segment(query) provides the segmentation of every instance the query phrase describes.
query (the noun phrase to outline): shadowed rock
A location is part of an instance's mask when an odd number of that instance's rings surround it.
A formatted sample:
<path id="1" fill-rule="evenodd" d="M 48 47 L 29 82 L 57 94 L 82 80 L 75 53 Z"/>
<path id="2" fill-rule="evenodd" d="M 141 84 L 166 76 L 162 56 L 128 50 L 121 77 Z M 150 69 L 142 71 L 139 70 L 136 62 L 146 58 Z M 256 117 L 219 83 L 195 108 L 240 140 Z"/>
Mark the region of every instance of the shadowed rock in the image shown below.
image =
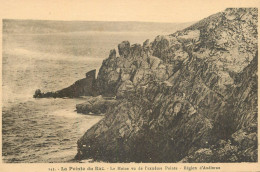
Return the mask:
<path id="1" fill-rule="evenodd" d="M 131 44 L 130 50 L 131 56 L 136 57 L 141 57 L 142 53 L 141 55 L 142 51 L 142 46 L 139 44 L 133 44 L 132 46 Z"/>
<path id="2" fill-rule="evenodd" d="M 149 39 L 148 39 L 144 42 L 143 43 L 143 48 L 145 48 L 149 47 L 149 42 L 150 44 Z"/>
<path id="3" fill-rule="evenodd" d="M 86 78 L 76 81 L 74 84 L 68 87 L 58 91 L 54 92 L 40 93 L 42 92 L 38 89 L 35 93 L 34 98 L 42 98 L 51 97 L 55 98 L 70 97 L 70 98 L 84 96 L 97 96 L 98 92 L 97 94 L 98 90 L 96 88 L 96 81 L 95 77 L 96 73 L 96 70 L 93 70 L 86 73 Z"/>
<path id="4" fill-rule="evenodd" d="M 122 43 L 118 45 L 119 55 L 125 57 L 125 58 L 129 55 L 130 51 L 130 45 L 129 41 L 123 41 Z"/>

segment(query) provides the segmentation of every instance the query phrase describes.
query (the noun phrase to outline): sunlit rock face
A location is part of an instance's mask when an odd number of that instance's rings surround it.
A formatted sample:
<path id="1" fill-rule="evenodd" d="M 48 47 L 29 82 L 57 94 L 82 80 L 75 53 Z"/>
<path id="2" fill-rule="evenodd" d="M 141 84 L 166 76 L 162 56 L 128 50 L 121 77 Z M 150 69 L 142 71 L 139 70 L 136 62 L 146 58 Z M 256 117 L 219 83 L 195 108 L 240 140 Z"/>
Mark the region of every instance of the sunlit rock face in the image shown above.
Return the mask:
<path id="1" fill-rule="evenodd" d="M 232 8 L 208 17 L 183 30 L 167 36 L 158 36 L 150 43 L 147 39 L 142 46 L 138 44 L 131 45 L 127 40 L 118 45 L 118 55 L 116 50 L 111 50 L 109 57 L 104 60 L 99 72 L 97 80 L 97 87 L 100 94 L 105 95 L 116 96 L 119 102 L 117 106 L 108 110 L 104 119 L 88 130 L 78 142 L 78 153 L 76 158 L 83 159 L 91 158 L 98 160 L 113 162 L 257 162 L 257 66 L 258 51 L 257 34 L 258 12 L 256 8 Z"/>

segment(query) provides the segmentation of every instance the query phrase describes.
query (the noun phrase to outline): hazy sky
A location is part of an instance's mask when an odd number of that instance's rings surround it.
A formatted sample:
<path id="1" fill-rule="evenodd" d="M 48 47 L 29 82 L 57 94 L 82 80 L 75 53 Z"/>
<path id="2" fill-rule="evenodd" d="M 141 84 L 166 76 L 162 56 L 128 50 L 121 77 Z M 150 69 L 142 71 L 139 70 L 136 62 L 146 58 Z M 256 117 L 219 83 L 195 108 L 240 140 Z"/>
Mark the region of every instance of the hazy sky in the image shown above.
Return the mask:
<path id="1" fill-rule="evenodd" d="M 1 18 L 22 19 L 34 19 L 57 20 L 81 20 L 104 21 L 141 21 L 164 22 L 182 22 L 197 21 L 210 15 L 223 10 L 228 7 L 254 7 L 259 3 L 254 0 L 187 0 L 0 0 L 1 4 L 0 11 Z"/>

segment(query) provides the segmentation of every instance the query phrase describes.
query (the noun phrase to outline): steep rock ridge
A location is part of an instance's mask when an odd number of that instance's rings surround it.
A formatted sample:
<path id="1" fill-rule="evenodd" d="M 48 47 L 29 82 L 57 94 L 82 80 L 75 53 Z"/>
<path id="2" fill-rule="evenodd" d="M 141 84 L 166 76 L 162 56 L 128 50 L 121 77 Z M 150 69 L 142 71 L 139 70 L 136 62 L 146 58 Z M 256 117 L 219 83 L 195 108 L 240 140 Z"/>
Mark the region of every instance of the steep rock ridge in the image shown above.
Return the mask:
<path id="1" fill-rule="evenodd" d="M 71 97 L 90 96 L 95 96 L 98 94 L 98 90 L 96 88 L 96 70 L 92 70 L 86 73 L 86 78 L 84 78 L 75 82 L 74 84 L 68 87 L 58 91 L 54 92 L 41 93 L 41 92 L 39 89 L 35 91 L 35 95 L 32 97 L 37 98 L 55 97 L 54 98 L 68 97 L 73 98 Z"/>
<path id="2" fill-rule="evenodd" d="M 211 16 L 193 25 L 186 29 L 167 36 L 157 36 L 154 41 L 150 44 L 146 41 L 142 47 L 138 45 L 139 49 L 135 49 L 136 43 L 130 47 L 130 43 L 127 41 L 122 42 L 119 46 L 119 57 L 116 57 L 116 52 L 115 50 L 103 64 L 98 76 L 98 82 L 102 93 L 106 92 L 111 89 L 101 88 L 111 85 L 114 95 L 120 83 L 120 78 L 125 72 L 120 73 L 120 68 L 126 68 L 128 69 L 127 73 L 135 73 L 131 69 L 135 68 L 147 69 L 147 62 L 151 58 L 158 58 L 163 61 L 158 64 L 164 64 L 159 68 L 156 66 L 160 71 L 164 77 L 162 80 L 170 76 L 177 71 L 185 60 L 189 60 L 190 57 L 196 57 L 203 60 L 209 67 L 209 72 L 214 71 L 214 77 L 218 79 L 219 84 L 213 89 L 224 96 L 227 85 L 232 85 L 234 81 L 232 77 L 234 73 L 239 73 L 246 67 L 253 58 L 257 48 L 257 9 L 240 9 L 228 9 L 223 12 Z M 113 79 L 106 78 L 103 76 L 111 76 Z M 136 54 L 132 56 L 131 52 L 136 52 Z M 162 68 L 166 68 L 165 72 L 160 69 Z M 139 67 L 137 64 L 143 62 Z M 149 74 L 148 70 L 145 71 Z"/>
<path id="3" fill-rule="evenodd" d="M 99 90 L 101 95 L 109 96 L 113 96 L 117 95 L 119 97 L 123 95 L 127 91 L 131 91 L 135 85 L 146 85 L 148 81 L 155 79 L 158 80 L 164 80 L 168 78 L 167 69 L 167 65 L 163 61 L 156 57 L 150 55 L 151 44 L 150 46 L 149 41 L 150 40 L 146 40 L 142 46 L 139 44 L 134 44 L 130 46 L 130 44 L 127 40 L 118 45 L 119 57 L 116 56 L 116 50 L 111 50 L 108 59 L 104 60 L 99 72 L 97 79 L 97 86 Z"/>
<path id="4" fill-rule="evenodd" d="M 257 162 L 257 37 L 257 9 L 253 8 L 242 9 L 228 9 L 223 12 L 208 17 L 188 28 L 167 36 L 158 36 L 152 43 L 144 42 L 143 46 L 136 44 L 131 46 L 129 42 L 125 41 L 118 45 L 119 57 L 116 56 L 116 51 L 112 50 L 100 69 L 97 80 L 97 85 L 102 95 L 114 95 L 121 99 L 119 104 L 107 111 L 105 118 L 88 130 L 78 142 L 78 153 L 76 158 L 81 159 L 90 158 L 112 162 L 231 162 Z"/>
<path id="5" fill-rule="evenodd" d="M 257 109 L 258 111 L 257 104 L 257 72 L 258 58 L 257 53 L 256 55 L 249 65 L 240 73 L 236 77 L 236 81 L 235 79 L 236 86 L 233 88 L 231 97 L 228 102 L 224 108 L 224 112 L 218 116 L 216 118 L 212 133 L 218 137 L 214 139 L 215 143 L 208 148 L 201 148 L 190 154 L 180 161 L 183 162 L 252 162 L 257 161 Z M 222 133 L 227 130 L 228 130 L 229 135 L 224 134 Z"/>

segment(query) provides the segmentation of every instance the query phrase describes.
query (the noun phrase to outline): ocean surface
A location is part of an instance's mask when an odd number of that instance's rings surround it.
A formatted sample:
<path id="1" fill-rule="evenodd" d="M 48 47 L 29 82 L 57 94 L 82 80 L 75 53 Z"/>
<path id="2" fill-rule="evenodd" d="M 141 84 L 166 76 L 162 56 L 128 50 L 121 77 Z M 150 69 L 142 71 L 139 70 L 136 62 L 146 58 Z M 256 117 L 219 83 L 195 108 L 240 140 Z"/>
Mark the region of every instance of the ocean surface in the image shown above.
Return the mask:
<path id="1" fill-rule="evenodd" d="M 143 32 L 102 32 L 89 31 L 85 32 L 58 33 L 42 34 L 3 34 L 2 71 L 2 154 L 3 162 L 12 163 L 44 163 L 72 162 L 77 152 L 77 140 L 92 126 L 100 120 L 103 116 L 84 115 L 75 113 L 75 105 L 85 101 L 85 98 L 71 99 L 63 98 L 52 99 L 54 98 L 32 99 L 35 90 L 39 88 L 43 92 L 59 90 L 72 84 L 77 80 L 85 77 L 85 73 L 93 69 L 99 69 L 104 59 L 108 57 L 110 49 L 117 48 L 118 43 L 124 40 L 128 40 L 132 43 L 142 43 L 148 38 L 152 40 L 159 33 Z"/>

